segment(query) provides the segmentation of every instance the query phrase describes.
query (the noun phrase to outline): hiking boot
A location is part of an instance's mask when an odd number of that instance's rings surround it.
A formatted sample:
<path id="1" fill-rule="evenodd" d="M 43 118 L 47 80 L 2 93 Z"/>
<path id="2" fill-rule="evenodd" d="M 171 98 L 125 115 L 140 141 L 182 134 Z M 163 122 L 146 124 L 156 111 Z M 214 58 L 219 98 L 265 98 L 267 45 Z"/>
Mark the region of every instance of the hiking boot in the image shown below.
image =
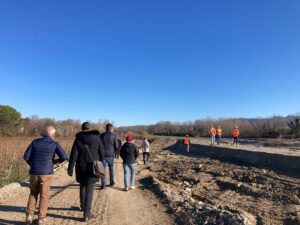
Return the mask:
<path id="1" fill-rule="evenodd" d="M 39 218 L 38 223 L 38 225 L 44 225 L 45 223 L 45 218 Z"/>
<path id="2" fill-rule="evenodd" d="M 32 224 L 33 220 L 33 216 L 31 215 L 27 215 L 25 222 L 27 225 Z"/>
<path id="3" fill-rule="evenodd" d="M 86 222 L 96 217 L 92 214 L 88 215 L 90 216 L 85 216 L 84 219 L 85 223 Z"/>
<path id="4" fill-rule="evenodd" d="M 127 186 L 125 189 L 124 187 L 124 191 L 127 191 L 125 192 L 129 191 L 129 189 Z"/>
<path id="5" fill-rule="evenodd" d="M 110 184 L 111 187 L 115 186 L 115 182 L 113 182 L 111 183 Z"/>
<path id="6" fill-rule="evenodd" d="M 100 190 L 104 190 L 105 188 L 105 186 L 101 186 L 100 189 Z"/>

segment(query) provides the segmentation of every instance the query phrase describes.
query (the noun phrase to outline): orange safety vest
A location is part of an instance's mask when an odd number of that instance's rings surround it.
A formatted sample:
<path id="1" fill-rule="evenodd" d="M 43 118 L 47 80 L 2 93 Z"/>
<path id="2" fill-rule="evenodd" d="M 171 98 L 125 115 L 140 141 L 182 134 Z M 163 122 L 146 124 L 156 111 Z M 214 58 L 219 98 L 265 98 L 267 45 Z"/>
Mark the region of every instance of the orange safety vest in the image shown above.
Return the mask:
<path id="1" fill-rule="evenodd" d="M 188 137 L 184 137 L 184 145 L 189 145 L 190 143 L 190 141 Z"/>
<path id="2" fill-rule="evenodd" d="M 216 130 L 213 128 L 211 129 L 210 130 L 210 135 L 215 135 L 216 134 Z"/>
<path id="3" fill-rule="evenodd" d="M 232 134 L 234 138 L 235 137 L 238 137 L 239 135 L 239 130 L 238 129 L 234 129 Z"/>
<path id="4" fill-rule="evenodd" d="M 217 135 L 221 136 L 222 132 L 222 129 L 217 129 L 216 132 Z"/>

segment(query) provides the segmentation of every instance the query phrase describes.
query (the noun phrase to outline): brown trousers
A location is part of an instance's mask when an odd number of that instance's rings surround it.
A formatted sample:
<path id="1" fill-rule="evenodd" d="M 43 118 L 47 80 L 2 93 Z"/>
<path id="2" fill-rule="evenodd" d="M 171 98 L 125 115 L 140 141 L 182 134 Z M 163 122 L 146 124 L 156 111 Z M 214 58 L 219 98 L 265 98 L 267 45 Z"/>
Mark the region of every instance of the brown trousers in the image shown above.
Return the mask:
<path id="1" fill-rule="evenodd" d="M 52 176 L 32 176 L 34 175 L 30 176 L 30 193 L 27 208 L 27 215 L 31 215 L 33 216 L 37 205 L 38 197 L 39 196 L 40 197 L 39 206 L 39 213 L 38 215 L 40 219 L 45 218 L 47 214 L 49 200 L 50 188 L 52 181 Z"/>

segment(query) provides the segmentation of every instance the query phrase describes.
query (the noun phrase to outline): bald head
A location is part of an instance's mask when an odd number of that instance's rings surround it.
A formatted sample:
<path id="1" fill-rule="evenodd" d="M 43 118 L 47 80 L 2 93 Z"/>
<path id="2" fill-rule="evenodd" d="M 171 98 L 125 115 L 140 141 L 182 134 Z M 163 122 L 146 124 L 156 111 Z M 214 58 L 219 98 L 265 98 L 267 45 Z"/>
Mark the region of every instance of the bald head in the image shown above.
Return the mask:
<path id="1" fill-rule="evenodd" d="M 45 135 L 51 137 L 53 139 L 54 139 L 56 130 L 55 129 L 53 126 L 48 126 L 45 131 Z"/>

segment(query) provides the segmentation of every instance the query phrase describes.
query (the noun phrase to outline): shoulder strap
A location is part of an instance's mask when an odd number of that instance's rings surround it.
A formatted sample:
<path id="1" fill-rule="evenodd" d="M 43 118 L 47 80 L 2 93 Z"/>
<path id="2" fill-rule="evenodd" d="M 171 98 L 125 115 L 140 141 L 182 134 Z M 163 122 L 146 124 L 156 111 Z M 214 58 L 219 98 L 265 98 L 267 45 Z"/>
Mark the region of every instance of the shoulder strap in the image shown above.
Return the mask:
<path id="1" fill-rule="evenodd" d="M 84 145 L 84 146 L 86 149 L 88 153 L 90 158 L 92 159 L 92 156 L 88 145 Z"/>
<path id="2" fill-rule="evenodd" d="M 83 142 L 78 141 L 78 143 L 82 146 L 80 147 L 85 148 L 87 153 L 88 153 L 90 160 L 93 160 L 93 158 L 88 145 L 81 143 Z"/>

